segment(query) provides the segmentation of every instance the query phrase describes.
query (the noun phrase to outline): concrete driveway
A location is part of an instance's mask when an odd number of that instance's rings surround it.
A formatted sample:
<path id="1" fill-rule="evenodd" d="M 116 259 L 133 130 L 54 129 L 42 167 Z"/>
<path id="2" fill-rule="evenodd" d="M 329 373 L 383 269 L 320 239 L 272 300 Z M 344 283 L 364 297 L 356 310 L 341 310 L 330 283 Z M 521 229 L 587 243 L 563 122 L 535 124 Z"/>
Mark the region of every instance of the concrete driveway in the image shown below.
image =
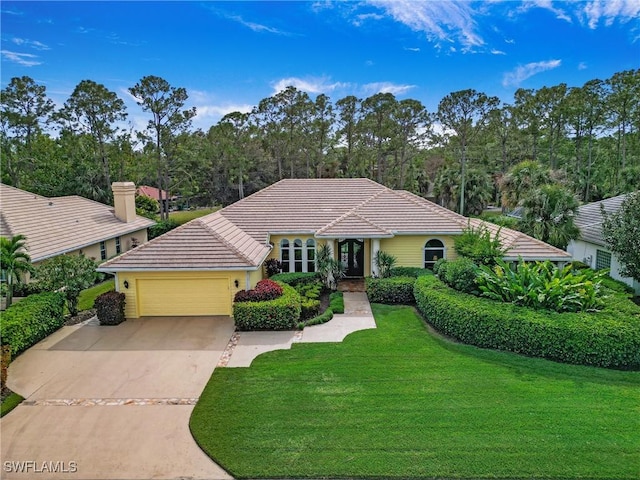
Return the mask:
<path id="1" fill-rule="evenodd" d="M 228 342 L 234 328 L 232 319 L 227 317 L 165 317 L 129 320 L 114 328 L 92 325 L 65 327 L 18 357 L 10 366 L 8 386 L 27 399 L 1 421 L 2 478 L 105 479 L 227 479 L 232 478 L 207 457 L 194 442 L 188 427 L 191 412 Z"/>

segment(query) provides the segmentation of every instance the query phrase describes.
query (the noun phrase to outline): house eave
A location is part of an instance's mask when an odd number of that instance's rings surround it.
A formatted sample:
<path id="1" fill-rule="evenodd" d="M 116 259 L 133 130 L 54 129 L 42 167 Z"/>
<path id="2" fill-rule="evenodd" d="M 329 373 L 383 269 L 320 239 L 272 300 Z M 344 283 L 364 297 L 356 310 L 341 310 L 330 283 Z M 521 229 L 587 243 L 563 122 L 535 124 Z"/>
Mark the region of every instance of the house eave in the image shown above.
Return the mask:
<path id="1" fill-rule="evenodd" d="M 255 271 L 262 267 L 261 263 L 259 266 L 245 267 L 190 267 L 192 268 L 180 267 L 135 267 L 105 268 L 99 267 L 95 270 L 102 273 L 107 273 L 114 274 L 118 273 L 135 272 L 185 272 L 208 271 L 216 272 L 223 271 Z"/>

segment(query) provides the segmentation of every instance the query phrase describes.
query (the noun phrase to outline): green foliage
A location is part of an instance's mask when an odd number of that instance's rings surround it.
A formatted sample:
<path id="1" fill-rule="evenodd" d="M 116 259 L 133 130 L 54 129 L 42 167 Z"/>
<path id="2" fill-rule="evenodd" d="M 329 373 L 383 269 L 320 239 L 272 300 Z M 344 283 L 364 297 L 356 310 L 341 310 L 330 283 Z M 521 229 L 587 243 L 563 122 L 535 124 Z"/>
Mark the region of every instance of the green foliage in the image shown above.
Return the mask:
<path id="1" fill-rule="evenodd" d="M 115 283 L 113 277 L 111 279 L 95 285 L 84 290 L 80 294 L 78 300 L 78 311 L 82 311 L 87 310 L 94 308 L 94 303 L 97 296 L 103 293 L 115 290 Z"/>
<path id="2" fill-rule="evenodd" d="M 267 277 L 272 277 L 277 274 L 281 271 L 282 266 L 280 261 L 274 258 L 273 258 L 266 260 L 264 263 L 265 270 Z"/>
<path id="3" fill-rule="evenodd" d="M 2 336 L 1 341 L 2 345 L 10 345 L 13 357 L 34 345 L 64 325 L 64 298 L 60 293 L 49 293 L 34 294 L 13 305 L 2 314 Z"/>
<path id="4" fill-rule="evenodd" d="M 307 326 L 319 325 L 325 323 L 329 321 L 333 318 L 334 313 L 332 309 L 328 308 L 321 314 L 302 322 L 298 322 L 298 329 L 302 329 Z"/>
<path id="5" fill-rule="evenodd" d="M 454 246 L 457 254 L 470 259 L 477 264 L 494 265 L 497 259 L 502 259 L 508 249 L 503 248 L 500 235 L 501 228 L 498 229 L 493 237 L 486 225 L 482 224 L 475 228 L 469 223 L 467 227 L 463 230 L 462 234 L 456 237 L 454 241 Z"/>
<path id="6" fill-rule="evenodd" d="M 111 291 L 100 294 L 95 300 L 96 313 L 101 325 L 117 325 L 125 321 L 125 294 L 123 293 L 112 291 Z"/>
<path id="7" fill-rule="evenodd" d="M 22 402 L 24 398 L 18 394 L 13 391 L 9 396 L 2 401 L 0 412 L 0 418 L 6 415 Z"/>
<path id="8" fill-rule="evenodd" d="M 378 271 L 379 276 L 382 278 L 387 278 L 391 276 L 391 271 L 395 266 L 397 262 L 397 258 L 389 253 L 380 250 L 376 253 L 374 261 Z"/>
<path id="9" fill-rule="evenodd" d="M 433 268 L 433 274 L 437 275 L 439 274 L 442 267 L 442 266 L 448 262 L 448 260 L 444 258 L 440 258 L 434 263 Z"/>
<path id="10" fill-rule="evenodd" d="M 301 299 L 301 310 L 300 319 L 304 321 L 305 320 L 312 318 L 318 315 L 320 307 L 320 301 L 316 299 L 312 299 L 305 297 Z"/>
<path id="11" fill-rule="evenodd" d="M 93 285 L 96 279 L 96 265 L 92 260 L 82 255 L 59 255 L 44 262 L 35 269 L 35 278 L 41 291 L 61 291 L 65 298 L 67 307 L 69 312 L 72 316 L 77 315 L 79 297 L 82 291 Z"/>
<path id="12" fill-rule="evenodd" d="M 301 301 L 300 296 L 294 288 L 284 283 L 280 283 L 283 289 L 283 295 L 275 299 L 262 302 L 247 302 L 235 303 L 233 307 L 233 315 L 237 329 L 242 331 L 259 330 L 286 330 L 293 329 L 297 326 L 301 313 Z"/>
<path id="13" fill-rule="evenodd" d="M 374 303 L 393 304 L 410 304 L 414 303 L 413 293 L 413 289 L 416 278 L 406 276 L 404 277 L 376 278 L 368 277 L 365 281 L 367 294 L 370 302 Z"/>
<path id="14" fill-rule="evenodd" d="M 343 292 L 332 292 L 329 297 L 329 308 L 336 314 L 343 314 L 345 309 L 344 302 Z"/>
<path id="15" fill-rule="evenodd" d="M 316 256 L 316 269 L 326 287 L 332 290 L 336 290 L 339 280 L 345 276 L 345 267 L 338 260 L 334 258 L 330 248 L 327 244 L 323 244 L 317 249 Z"/>
<path id="16" fill-rule="evenodd" d="M 149 240 L 160 236 L 176 228 L 181 225 L 177 221 L 169 217 L 168 219 L 160 221 L 148 228 L 149 236 Z"/>
<path id="17" fill-rule="evenodd" d="M 519 221 L 517 218 L 506 215 L 496 215 L 483 213 L 478 217 L 482 220 L 504 227 L 512 229 L 518 230 L 519 225 Z"/>
<path id="18" fill-rule="evenodd" d="M 21 275 L 32 272 L 33 268 L 31 264 L 31 259 L 29 255 L 26 251 L 26 236 L 19 234 L 10 238 L 4 237 L 0 237 L 0 267 L 6 280 L 6 306 L 9 307 L 12 303 L 14 288 L 21 283 Z"/>
<path id="19" fill-rule="evenodd" d="M 137 214 L 153 220 L 155 220 L 159 210 L 159 206 L 158 201 L 152 198 L 145 195 L 136 195 L 135 198 L 136 212 Z"/>
<path id="20" fill-rule="evenodd" d="M 478 270 L 478 266 L 471 260 L 467 258 L 462 257 L 455 260 L 442 262 L 438 269 L 438 277 L 448 285 L 456 290 L 467 293 L 473 293 L 477 291 L 476 279 Z"/>
<path id="21" fill-rule="evenodd" d="M 621 264 L 620 274 L 624 276 L 633 278 L 640 282 L 640 191 L 628 196 L 623 202 L 619 211 L 610 215 L 606 215 L 603 210 L 604 221 L 603 224 L 603 236 L 609 247 Z"/>
<path id="22" fill-rule="evenodd" d="M 292 272 L 288 273 L 279 273 L 271 276 L 270 279 L 276 281 L 280 282 L 285 283 L 294 287 L 300 285 L 312 284 L 316 282 L 319 278 L 319 274 L 314 272 Z"/>
<path id="23" fill-rule="evenodd" d="M 395 267 L 391 269 L 391 277 L 401 276 L 405 276 L 417 278 L 417 277 L 425 275 L 431 275 L 434 273 L 429 269 L 422 268 L 418 267 Z"/>
<path id="24" fill-rule="evenodd" d="M 497 265 L 492 268 L 485 266 L 481 266 L 476 281 L 483 296 L 499 301 L 512 303 L 538 309 L 546 309 L 561 312 L 591 311 L 599 309 L 603 306 L 603 300 L 601 296 L 601 279 L 605 272 L 597 273 L 589 269 L 585 269 L 576 271 L 570 264 L 560 269 L 548 261 L 531 263 L 521 261 L 514 269 L 503 261 L 499 261 Z"/>
<path id="25" fill-rule="evenodd" d="M 543 357 L 561 362 L 618 369 L 640 370 L 640 308 L 623 296 L 615 294 L 605 300 L 605 307 L 599 312 L 560 313 L 501 303 L 452 290 L 435 277 L 422 277 L 416 281 L 414 294 L 419 309 L 428 321 L 442 333 L 465 343 L 482 347 L 509 351 L 529 356 Z"/>

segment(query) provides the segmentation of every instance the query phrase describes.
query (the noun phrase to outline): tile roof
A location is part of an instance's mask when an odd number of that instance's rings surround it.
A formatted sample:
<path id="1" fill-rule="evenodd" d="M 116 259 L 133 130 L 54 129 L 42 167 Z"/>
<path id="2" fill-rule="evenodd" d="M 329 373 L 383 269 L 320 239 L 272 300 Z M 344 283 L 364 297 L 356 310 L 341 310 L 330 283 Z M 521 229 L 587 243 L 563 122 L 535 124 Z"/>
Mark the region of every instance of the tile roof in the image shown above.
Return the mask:
<path id="1" fill-rule="evenodd" d="M 132 222 L 126 223 L 116 218 L 112 207 L 78 196 L 72 196 L 48 198 L 41 196 L 0 183 L 0 235 L 8 237 L 19 234 L 26 235 L 29 254 L 34 263 L 57 255 L 76 250 L 113 238 L 147 228 L 156 223 L 143 217 L 138 217 Z"/>
<path id="2" fill-rule="evenodd" d="M 146 196 L 159 201 L 160 195 L 160 191 L 162 191 L 163 200 L 168 200 L 166 199 L 174 200 L 178 197 L 174 196 L 169 196 L 168 192 L 151 186 L 141 185 L 135 190 L 138 195 Z"/>
<path id="3" fill-rule="evenodd" d="M 193 220 L 122 255 L 102 264 L 99 269 L 106 271 L 116 270 L 121 271 L 150 270 L 210 270 L 257 269 L 272 249 L 269 245 L 261 244 L 241 230 L 217 211 L 209 215 Z"/>
<path id="4" fill-rule="evenodd" d="M 425 235 L 442 234 L 459 235 L 469 223 L 469 219 L 407 191 L 392 190 L 368 179 L 290 179 L 282 180 L 221 210 L 193 221 L 194 225 L 172 231 L 103 265 L 103 269 L 138 268 L 179 268 L 181 263 L 190 268 L 255 268 L 268 255 L 270 234 L 308 234 L 323 238 L 376 238 L 415 234 Z M 504 244 L 510 247 L 508 256 L 538 259 L 568 260 L 569 254 L 514 230 L 502 228 L 500 234 Z M 204 248 L 202 232 L 204 224 L 209 228 L 211 236 L 221 235 L 225 241 L 203 253 Z M 155 264 L 151 255 L 145 260 L 134 259 L 145 252 L 155 251 Z M 498 226 L 486 224 L 493 231 L 498 231 Z M 200 252 L 201 258 L 197 260 L 193 252 Z M 221 249 L 224 242 L 227 248 L 224 253 Z M 485 222 L 471 220 L 474 225 Z"/>
<path id="5" fill-rule="evenodd" d="M 602 233 L 602 224 L 604 220 L 602 214 L 601 205 L 608 215 L 617 212 L 628 195 L 628 194 L 621 195 L 600 201 L 586 204 L 578 208 L 577 213 L 574 219 L 576 225 L 580 231 L 580 239 L 597 245 L 606 246 Z"/>

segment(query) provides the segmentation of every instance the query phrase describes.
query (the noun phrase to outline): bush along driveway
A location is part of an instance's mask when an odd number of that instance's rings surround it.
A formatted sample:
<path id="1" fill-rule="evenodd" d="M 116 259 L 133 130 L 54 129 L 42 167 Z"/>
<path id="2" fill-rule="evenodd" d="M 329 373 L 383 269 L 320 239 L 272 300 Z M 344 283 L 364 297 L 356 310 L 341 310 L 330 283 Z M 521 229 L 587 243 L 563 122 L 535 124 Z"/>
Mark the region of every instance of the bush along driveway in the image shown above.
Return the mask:
<path id="1" fill-rule="evenodd" d="M 640 401 L 640 372 L 627 372 L 564 364 L 447 342 L 433 335 L 412 307 L 372 305 L 378 328 L 354 333 L 338 344 L 293 344 L 291 350 L 270 352 L 257 358 L 248 369 L 216 369 L 192 414 L 190 426 L 199 446 L 237 478 L 455 478 L 636 479 L 640 462 L 640 418 L 636 412 Z"/>

